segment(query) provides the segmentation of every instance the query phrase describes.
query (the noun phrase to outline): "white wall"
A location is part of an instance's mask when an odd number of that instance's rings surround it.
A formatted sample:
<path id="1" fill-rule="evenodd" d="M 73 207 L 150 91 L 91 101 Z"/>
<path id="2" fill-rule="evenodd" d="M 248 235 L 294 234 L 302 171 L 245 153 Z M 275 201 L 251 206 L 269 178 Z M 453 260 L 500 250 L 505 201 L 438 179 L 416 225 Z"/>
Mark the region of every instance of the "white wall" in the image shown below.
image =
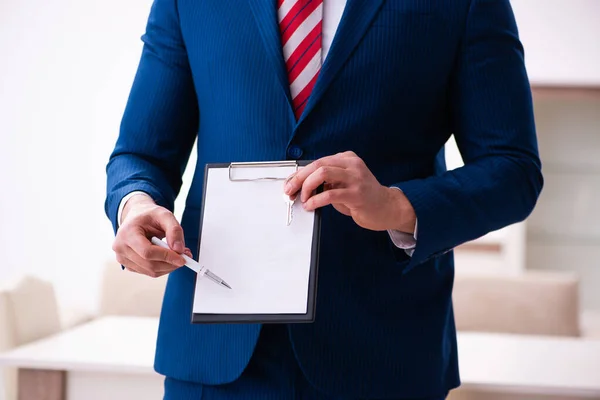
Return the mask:
<path id="1" fill-rule="evenodd" d="M 90 308 L 94 306 L 99 274 L 104 262 L 111 256 L 112 230 L 103 212 L 105 185 L 105 166 L 117 135 L 120 119 L 141 49 L 140 35 L 143 31 L 151 0 L 118 1 L 114 0 L 90 1 L 58 0 L 50 2 L 40 1 L 3 0 L 0 15 L 0 199 L 0 234 L 1 244 L 0 279 L 28 271 L 55 282 L 61 303 Z"/>
<path id="2" fill-rule="evenodd" d="M 103 212 L 105 188 L 105 165 L 117 135 L 121 115 L 138 61 L 141 48 L 140 36 L 143 32 L 151 0 L 95 0 L 81 1 L 1 0 L 0 7 L 0 241 L 0 280 L 26 271 L 54 281 L 62 305 L 83 307 L 92 310 L 96 307 L 98 281 L 103 264 L 111 257 L 112 230 Z M 513 0 L 528 55 L 527 60 L 533 81 L 599 81 L 598 47 L 591 47 L 600 36 L 600 27 L 592 18 L 599 15 L 599 2 L 595 0 Z M 180 197 L 176 211 L 179 216 L 184 199 Z M 559 42 L 561 53 L 553 47 Z M 186 177 L 186 188 L 189 183 L 189 171 Z M 566 15 L 566 21 L 556 19 Z"/>
<path id="3" fill-rule="evenodd" d="M 581 278 L 581 305 L 584 309 L 600 311 L 600 227 L 600 97 L 595 99 L 541 99 L 536 102 L 536 119 L 545 180 L 545 187 L 538 204 L 528 222 L 527 248 L 528 250 L 527 261 L 528 268 L 534 269 L 575 271 Z"/>
<path id="4" fill-rule="evenodd" d="M 596 0 L 510 0 L 517 20 L 521 39 L 525 47 L 525 58 L 529 74 L 533 83 L 547 85 L 563 85 L 572 86 L 593 85 L 600 86 L 600 26 L 598 22 L 600 18 L 600 1 Z"/>

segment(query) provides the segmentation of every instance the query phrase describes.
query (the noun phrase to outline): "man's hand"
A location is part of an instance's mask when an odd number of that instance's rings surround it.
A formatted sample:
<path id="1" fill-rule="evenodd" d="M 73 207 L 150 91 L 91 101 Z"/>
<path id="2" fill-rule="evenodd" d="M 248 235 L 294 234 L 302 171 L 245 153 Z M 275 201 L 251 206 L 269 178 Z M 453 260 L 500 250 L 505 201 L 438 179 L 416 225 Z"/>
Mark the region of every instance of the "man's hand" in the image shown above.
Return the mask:
<path id="1" fill-rule="evenodd" d="M 284 188 L 285 193 L 290 196 L 298 194 L 305 209 L 311 210 L 331 204 L 338 211 L 353 218 L 358 225 L 367 229 L 379 231 L 391 229 L 409 233 L 414 233 L 416 218 L 414 210 L 405 195 L 399 190 L 381 185 L 362 160 L 354 152 L 344 152 L 317 160 L 300 170 L 289 178 Z M 317 194 L 313 194 L 320 184 L 324 184 L 324 192 Z"/>
<path id="2" fill-rule="evenodd" d="M 115 252 L 117 261 L 127 269 L 135 272 L 153 277 L 158 277 L 169 273 L 185 264 L 182 253 L 192 257 L 191 251 L 185 248 L 183 230 L 173 214 L 168 210 L 155 204 L 149 196 L 143 195 L 135 195 L 128 200 L 123 209 L 121 224 L 119 228 L 112 248 Z M 167 242 L 172 250 L 168 250 L 152 244 L 149 239 L 153 236 L 160 238 L 167 237 Z"/>

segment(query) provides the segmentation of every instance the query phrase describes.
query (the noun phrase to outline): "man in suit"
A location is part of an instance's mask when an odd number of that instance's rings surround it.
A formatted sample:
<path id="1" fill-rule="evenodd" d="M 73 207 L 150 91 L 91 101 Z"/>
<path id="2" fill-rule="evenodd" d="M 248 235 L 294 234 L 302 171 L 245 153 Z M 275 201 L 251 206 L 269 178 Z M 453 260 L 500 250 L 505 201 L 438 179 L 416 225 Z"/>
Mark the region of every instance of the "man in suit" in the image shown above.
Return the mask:
<path id="1" fill-rule="evenodd" d="M 143 52 L 123 119 L 120 134 L 107 168 L 108 180 L 106 211 L 116 230 L 114 248 L 118 261 L 127 269 L 154 277 L 170 273 L 163 303 L 155 362 L 155 369 L 165 376 L 165 399 L 441 399 L 460 384 L 451 296 L 454 274 L 452 248 L 527 217 L 534 207 L 543 185 L 537 146 L 530 89 L 513 13 L 507 0 L 154 0 L 143 41 Z M 322 208 L 322 226 L 318 298 L 315 323 L 282 325 L 191 325 L 190 318 L 195 273 L 183 267 L 182 253 L 196 256 L 205 163 L 280 160 L 317 160 L 290 179 L 287 194 L 297 194 L 306 209 Z M 180 226 L 171 213 L 194 140 L 198 140 L 197 166 Z M 442 147 L 453 133 L 466 166 L 446 172 Z M 150 244 L 149 236 L 166 237 L 171 251 Z M 313 189 L 324 183 L 327 191 L 313 196 Z"/>

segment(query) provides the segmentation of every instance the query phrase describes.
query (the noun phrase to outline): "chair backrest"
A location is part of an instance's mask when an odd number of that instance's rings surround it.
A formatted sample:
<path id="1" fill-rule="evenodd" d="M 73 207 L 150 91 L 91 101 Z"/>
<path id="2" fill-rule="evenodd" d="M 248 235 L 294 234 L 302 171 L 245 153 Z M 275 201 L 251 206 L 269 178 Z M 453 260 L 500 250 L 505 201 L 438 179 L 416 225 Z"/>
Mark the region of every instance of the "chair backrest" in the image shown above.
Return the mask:
<path id="1" fill-rule="evenodd" d="M 580 336 L 579 281 L 577 276 L 569 273 L 539 272 L 528 271 L 515 276 L 493 275 L 457 274 L 453 294 L 455 317 L 458 330 L 469 331 L 561 336 Z"/>
<path id="2" fill-rule="evenodd" d="M 158 317 L 160 313 L 167 277 L 153 278 L 126 270 L 122 270 L 119 264 L 115 262 L 109 262 L 106 266 L 104 272 L 101 290 L 99 315 L 139 316 Z"/>

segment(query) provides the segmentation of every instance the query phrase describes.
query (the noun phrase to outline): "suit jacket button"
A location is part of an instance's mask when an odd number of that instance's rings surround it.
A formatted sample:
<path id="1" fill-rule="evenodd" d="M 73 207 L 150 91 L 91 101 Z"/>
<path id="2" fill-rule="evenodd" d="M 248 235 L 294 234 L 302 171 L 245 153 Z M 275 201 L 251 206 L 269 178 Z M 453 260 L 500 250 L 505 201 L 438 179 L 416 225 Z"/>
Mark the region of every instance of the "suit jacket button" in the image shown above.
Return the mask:
<path id="1" fill-rule="evenodd" d="M 299 147 L 294 145 L 294 146 L 289 147 L 287 153 L 290 158 L 294 159 L 298 159 L 302 156 L 303 152 L 303 150 Z"/>

